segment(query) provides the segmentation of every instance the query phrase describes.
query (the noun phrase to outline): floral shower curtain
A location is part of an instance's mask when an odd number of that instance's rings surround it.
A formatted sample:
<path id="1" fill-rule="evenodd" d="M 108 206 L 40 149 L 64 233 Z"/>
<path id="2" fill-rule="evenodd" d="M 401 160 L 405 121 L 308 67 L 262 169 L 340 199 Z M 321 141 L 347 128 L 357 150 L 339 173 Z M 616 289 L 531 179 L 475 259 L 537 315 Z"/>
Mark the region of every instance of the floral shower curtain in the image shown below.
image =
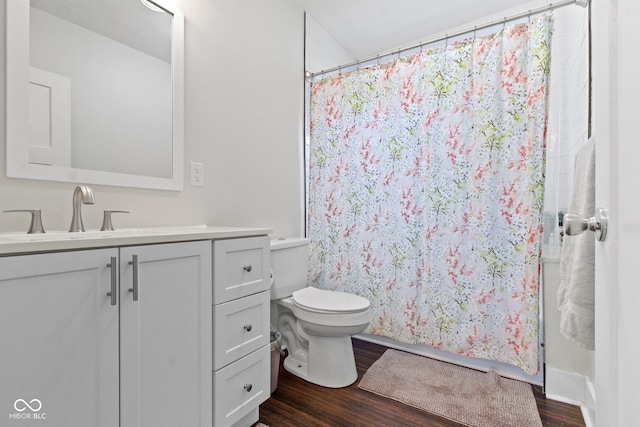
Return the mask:
<path id="1" fill-rule="evenodd" d="M 547 90 L 550 55 L 551 15 L 545 14 L 504 28 L 496 33 L 426 50 L 385 64 L 328 77 L 311 83 L 311 105 L 308 233 L 311 244 L 310 281 L 314 286 L 358 294 L 371 300 L 373 319 L 367 331 L 408 343 L 422 343 L 457 354 L 511 363 L 533 376 L 538 372 L 538 261 L 541 248 Z"/>

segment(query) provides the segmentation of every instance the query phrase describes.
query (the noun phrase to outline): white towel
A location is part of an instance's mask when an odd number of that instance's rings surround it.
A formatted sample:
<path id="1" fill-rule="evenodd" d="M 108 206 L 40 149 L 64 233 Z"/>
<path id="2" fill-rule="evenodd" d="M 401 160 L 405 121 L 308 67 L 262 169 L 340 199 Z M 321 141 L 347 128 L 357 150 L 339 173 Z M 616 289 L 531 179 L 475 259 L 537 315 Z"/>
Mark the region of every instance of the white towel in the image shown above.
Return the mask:
<path id="1" fill-rule="evenodd" d="M 584 348 L 593 350 L 595 341 L 595 238 L 593 232 L 586 231 L 576 236 L 564 236 L 560 262 L 560 285 L 558 291 L 558 307 L 561 312 L 560 328 L 561 332 L 567 339 Z M 593 216 L 595 211 L 595 142 L 591 140 L 576 154 L 572 197 L 569 212 L 588 218 Z"/>

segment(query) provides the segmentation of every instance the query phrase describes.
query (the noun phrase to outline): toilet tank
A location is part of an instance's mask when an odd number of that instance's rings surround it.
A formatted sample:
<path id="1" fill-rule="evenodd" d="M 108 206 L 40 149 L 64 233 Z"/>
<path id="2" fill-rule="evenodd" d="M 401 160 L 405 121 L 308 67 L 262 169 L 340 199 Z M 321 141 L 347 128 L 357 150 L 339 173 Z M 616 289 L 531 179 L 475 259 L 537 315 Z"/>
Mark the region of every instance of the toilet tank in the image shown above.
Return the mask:
<path id="1" fill-rule="evenodd" d="M 309 241 L 305 238 L 280 238 L 276 239 L 271 239 L 271 268 L 272 272 L 271 291 L 271 299 L 274 300 L 284 298 L 291 296 L 294 291 L 301 289 L 307 286 L 308 263 L 309 253 Z"/>

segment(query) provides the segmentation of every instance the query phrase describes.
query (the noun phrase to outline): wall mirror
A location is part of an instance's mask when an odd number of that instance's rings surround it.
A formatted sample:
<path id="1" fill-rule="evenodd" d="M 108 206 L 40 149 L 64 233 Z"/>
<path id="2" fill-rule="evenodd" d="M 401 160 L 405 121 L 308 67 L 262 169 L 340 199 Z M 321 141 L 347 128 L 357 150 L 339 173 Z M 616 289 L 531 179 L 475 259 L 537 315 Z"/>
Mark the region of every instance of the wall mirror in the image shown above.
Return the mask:
<path id="1" fill-rule="evenodd" d="M 184 17 L 168 0 L 7 0 L 7 99 L 6 172 L 8 177 L 182 191 L 183 185 L 183 64 Z"/>

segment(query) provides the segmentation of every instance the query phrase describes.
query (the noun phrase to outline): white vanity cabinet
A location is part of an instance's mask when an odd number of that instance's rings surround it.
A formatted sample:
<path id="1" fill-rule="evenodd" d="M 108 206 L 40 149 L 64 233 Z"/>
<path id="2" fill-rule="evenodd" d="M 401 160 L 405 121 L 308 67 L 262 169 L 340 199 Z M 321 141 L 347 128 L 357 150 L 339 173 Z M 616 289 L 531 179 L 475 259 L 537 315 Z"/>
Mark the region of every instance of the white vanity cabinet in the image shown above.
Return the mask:
<path id="1" fill-rule="evenodd" d="M 208 427 L 212 425 L 211 401 L 212 397 L 211 371 L 211 241 L 202 241 L 120 248 L 120 395 L 121 427 L 191 426 Z"/>
<path id="2" fill-rule="evenodd" d="M 259 419 L 258 406 L 270 396 L 270 282 L 270 249 L 268 236 L 213 241 L 214 261 L 213 276 L 213 414 L 215 427 L 247 427 L 253 425 Z"/>
<path id="3" fill-rule="evenodd" d="M 1 426 L 41 425 L 46 426 L 119 426 L 119 337 L 118 306 L 112 306 L 106 293 L 110 291 L 111 268 L 107 266 L 111 258 L 118 256 L 118 249 L 97 250 L 4 257 L 0 257 L 0 408 Z"/>
<path id="4" fill-rule="evenodd" d="M 212 427 L 212 336 L 211 241 L 190 242 L 0 257 L 0 402 L 2 425 L 99 426 L 191 426 Z"/>

